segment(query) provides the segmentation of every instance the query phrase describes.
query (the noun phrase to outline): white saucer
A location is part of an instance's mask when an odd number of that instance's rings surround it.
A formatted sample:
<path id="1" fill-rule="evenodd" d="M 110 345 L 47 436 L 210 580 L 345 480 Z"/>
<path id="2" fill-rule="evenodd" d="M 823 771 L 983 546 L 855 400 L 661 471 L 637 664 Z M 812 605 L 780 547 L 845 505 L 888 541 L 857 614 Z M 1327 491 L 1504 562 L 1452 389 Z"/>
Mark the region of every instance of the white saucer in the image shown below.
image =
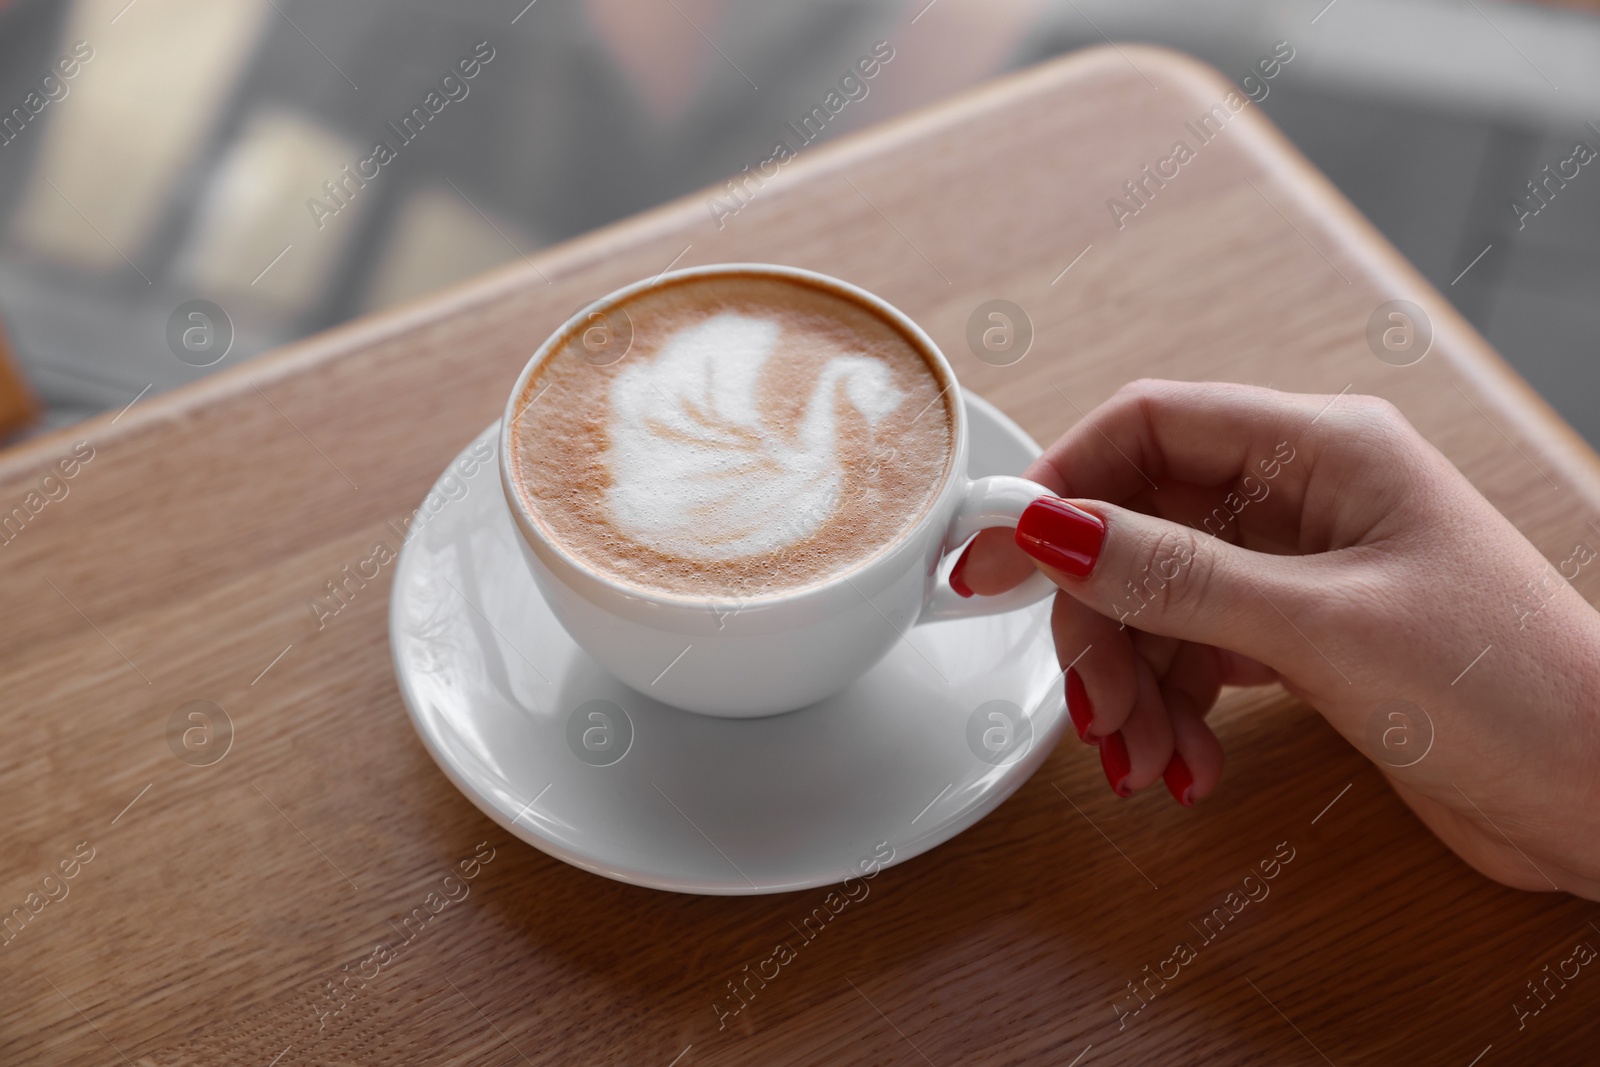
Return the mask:
<path id="1" fill-rule="evenodd" d="M 1018 788 L 1053 749 L 1068 718 L 1049 626 L 1049 600 L 1009 614 L 915 626 L 878 666 L 839 696 L 796 712 L 760 719 L 713 718 L 666 707 L 611 678 L 579 649 L 548 610 L 524 566 L 493 458 L 497 426 L 490 426 L 462 453 L 429 495 L 399 557 L 390 609 L 391 648 L 401 692 L 420 737 L 451 781 L 490 817 L 521 839 L 572 865 L 625 882 L 674 891 L 727 895 L 778 892 L 832 884 L 916 856 L 976 823 Z M 968 394 L 972 476 L 1020 472 L 1040 451 L 1023 431 L 988 403 Z"/>

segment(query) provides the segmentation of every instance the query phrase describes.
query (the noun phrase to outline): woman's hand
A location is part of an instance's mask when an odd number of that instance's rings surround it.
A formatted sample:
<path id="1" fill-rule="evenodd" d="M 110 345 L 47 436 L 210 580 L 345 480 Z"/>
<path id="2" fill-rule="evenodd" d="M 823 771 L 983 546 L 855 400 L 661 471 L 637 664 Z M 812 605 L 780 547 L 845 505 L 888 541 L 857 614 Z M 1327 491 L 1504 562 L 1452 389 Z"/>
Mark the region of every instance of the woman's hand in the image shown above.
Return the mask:
<path id="1" fill-rule="evenodd" d="M 980 595 L 1013 587 L 1037 565 L 1060 586 L 1052 621 L 1073 721 L 1083 739 L 1098 745 L 1109 782 L 1122 796 L 1162 778 L 1186 806 L 1215 790 L 1222 770 L 1222 747 L 1203 719 L 1224 685 L 1283 684 L 1375 762 L 1418 816 L 1468 863 L 1504 884 L 1529 889 L 1560 889 L 1600 900 L 1600 617 L 1567 582 L 1586 566 L 1600 566 L 1591 535 L 1551 564 L 1385 401 L 1361 396 L 1309 396 L 1229 384 L 1144 381 L 1129 384 L 1050 447 L 1026 474 L 1069 499 L 1032 504 L 1015 533 L 985 531 L 957 564 L 953 585 Z"/>

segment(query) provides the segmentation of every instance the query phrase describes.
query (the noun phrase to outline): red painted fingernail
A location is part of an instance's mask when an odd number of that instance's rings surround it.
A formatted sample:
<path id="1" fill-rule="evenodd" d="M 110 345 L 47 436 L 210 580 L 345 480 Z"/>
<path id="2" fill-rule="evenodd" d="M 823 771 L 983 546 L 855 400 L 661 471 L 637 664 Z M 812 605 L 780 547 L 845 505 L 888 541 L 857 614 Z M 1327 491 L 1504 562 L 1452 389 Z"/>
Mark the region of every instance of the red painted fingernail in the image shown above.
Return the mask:
<path id="1" fill-rule="evenodd" d="M 1132 792 L 1127 783 L 1127 779 L 1131 771 L 1131 765 L 1125 741 L 1119 731 L 1103 738 L 1099 745 L 1102 767 L 1113 790 L 1118 796 L 1127 798 Z"/>
<path id="2" fill-rule="evenodd" d="M 971 598 L 975 594 L 961 576 L 973 546 L 969 544 L 963 551 L 948 576 L 948 581 L 951 587 L 956 593 L 964 598 Z"/>
<path id="3" fill-rule="evenodd" d="M 1175 751 L 1165 769 L 1163 776 L 1167 788 L 1174 798 L 1184 807 L 1192 807 L 1194 802 L 1193 793 L 1194 776 L 1180 754 Z"/>
<path id="4" fill-rule="evenodd" d="M 1041 497 L 1029 505 L 1020 517 L 1015 533 L 1015 543 L 1036 560 L 1079 578 L 1087 577 L 1092 572 L 1104 542 L 1106 531 L 1104 521 L 1060 498 Z"/>
<path id="5" fill-rule="evenodd" d="M 1101 739 L 1090 735 L 1088 731 L 1093 719 L 1093 707 L 1081 677 L 1076 670 L 1069 668 L 1066 674 L 1066 688 L 1068 711 L 1078 736 L 1086 743 L 1099 745 Z"/>

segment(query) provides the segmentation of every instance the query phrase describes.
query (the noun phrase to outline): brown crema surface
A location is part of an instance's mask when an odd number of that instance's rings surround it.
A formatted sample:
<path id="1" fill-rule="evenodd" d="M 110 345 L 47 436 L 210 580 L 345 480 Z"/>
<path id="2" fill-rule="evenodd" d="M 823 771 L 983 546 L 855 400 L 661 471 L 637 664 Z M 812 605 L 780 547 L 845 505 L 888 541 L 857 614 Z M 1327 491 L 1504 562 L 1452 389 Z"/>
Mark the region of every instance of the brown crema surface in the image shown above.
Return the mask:
<path id="1" fill-rule="evenodd" d="M 519 417 L 510 437 L 518 494 L 552 542 L 599 574 L 645 591 L 717 600 L 753 597 L 809 586 L 848 572 L 878 555 L 924 516 L 950 470 L 955 440 L 949 382 L 915 342 L 874 311 L 841 294 L 797 280 L 733 273 L 674 280 L 636 295 L 619 304 L 632 328 L 632 344 L 624 358 L 601 367 L 582 343 L 587 322 L 573 329 L 549 354 L 518 399 Z M 834 405 L 834 460 L 843 477 L 835 506 L 811 534 L 774 551 L 730 559 L 696 558 L 647 545 L 620 528 L 606 504 L 613 476 L 607 457 L 613 421 L 612 390 L 618 376 L 642 361 L 653 361 L 678 333 L 727 311 L 778 323 L 779 338 L 757 381 L 758 432 L 751 439 L 773 437 L 790 447 L 799 446 L 801 426 L 816 403 Z M 820 377 L 829 360 L 853 356 L 881 360 L 903 399 L 874 425 L 854 406 L 844 385 L 820 391 Z M 685 409 L 697 420 L 715 421 L 715 414 L 690 403 Z M 663 392 L 661 407 L 685 402 Z M 623 320 L 614 311 L 606 313 L 613 327 Z M 706 528 L 715 536 L 717 516 L 711 515 Z"/>

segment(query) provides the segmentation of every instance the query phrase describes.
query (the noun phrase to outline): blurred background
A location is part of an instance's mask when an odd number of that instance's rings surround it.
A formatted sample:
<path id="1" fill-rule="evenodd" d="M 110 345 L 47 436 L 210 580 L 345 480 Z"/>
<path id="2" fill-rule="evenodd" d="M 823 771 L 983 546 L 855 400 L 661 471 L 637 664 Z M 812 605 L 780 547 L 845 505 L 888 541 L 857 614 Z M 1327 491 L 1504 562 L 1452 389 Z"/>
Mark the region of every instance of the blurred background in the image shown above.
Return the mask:
<path id="1" fill-rule="evenodd" d="M 0 440 L 13 441 L 178 386 L 306 334 L 413 297 L 732 175 L 768 157 L 786 122 L 814 108 L 847 68 L 881 39 L 896 44 L 896 58 L 826 130 L 829 137 L 932 102 L 991 76 L 1106 40 L 1161 43 L 1196 55 L 1238 81 L 1280 40 L 1296 52 L 1259 101 L 1274 121 L 1592 444 L 1600 445 L 1600 165 L 1584 161 L 1600 150 L 1600 2 L 1553 4 L 1450 0 L 590 0 L 0 0 Z M 1534 199 L 1528 183 L 1573 169 Z"/>

